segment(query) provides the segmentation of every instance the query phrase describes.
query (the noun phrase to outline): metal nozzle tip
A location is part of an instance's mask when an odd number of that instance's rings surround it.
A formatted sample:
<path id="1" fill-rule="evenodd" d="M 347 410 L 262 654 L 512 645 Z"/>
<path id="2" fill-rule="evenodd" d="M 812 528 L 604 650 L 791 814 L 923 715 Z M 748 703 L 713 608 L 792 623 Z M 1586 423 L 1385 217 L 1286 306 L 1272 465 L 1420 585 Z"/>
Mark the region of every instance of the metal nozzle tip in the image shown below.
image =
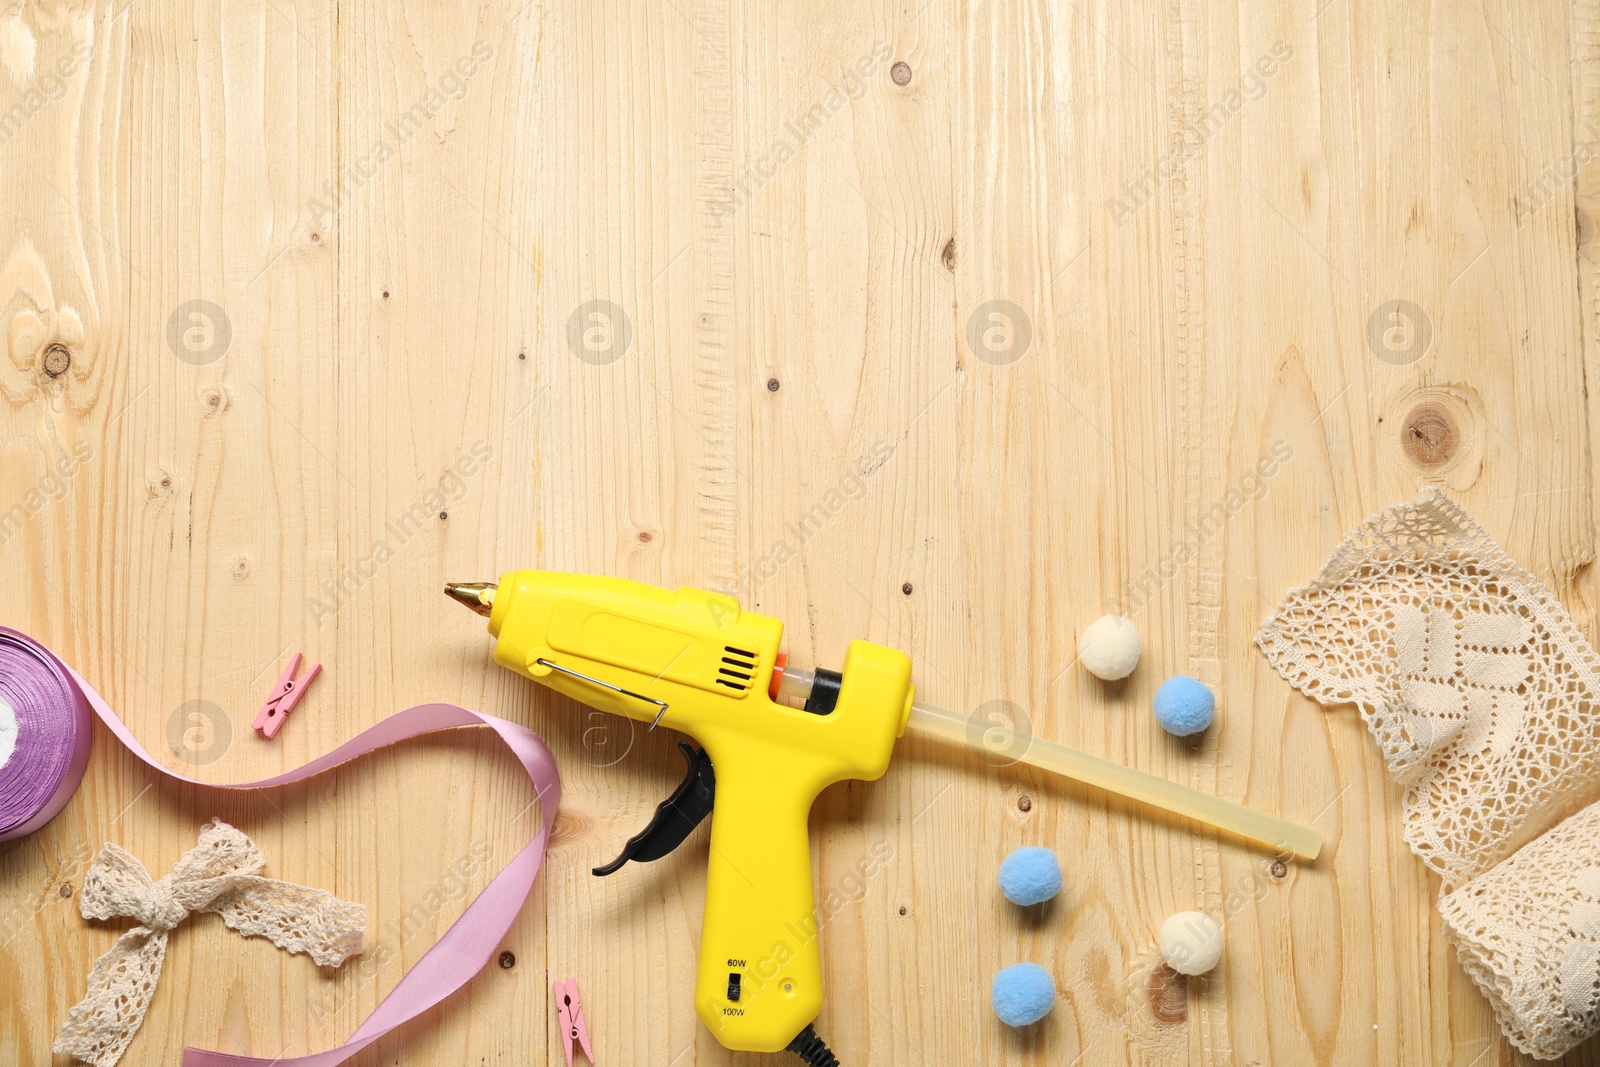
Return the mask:
<path id="1" fill-rule="evenodd" d="M 444 593 L 483 617 L 490 617 L 497 590 L 496 583 L 448 583 Z"/>

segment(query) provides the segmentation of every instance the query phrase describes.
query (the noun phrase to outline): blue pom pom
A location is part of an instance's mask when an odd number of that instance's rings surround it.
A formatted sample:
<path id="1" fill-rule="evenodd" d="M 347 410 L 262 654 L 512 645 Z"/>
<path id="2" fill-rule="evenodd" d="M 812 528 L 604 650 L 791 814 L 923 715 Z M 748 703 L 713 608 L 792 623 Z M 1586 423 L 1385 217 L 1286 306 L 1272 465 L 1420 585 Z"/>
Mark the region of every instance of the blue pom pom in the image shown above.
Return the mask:
<path id="1" fill-rule="evenodd" d="M 1171 678 L 1161 685 L 1154 697 L 1154 711 L 1159 724 L 1170 733 L 1177 736 L 1188 736 L 1205 730 L 1213 722 L 1216 703 L 1214 694 L 1207 685 L 1191 677 L 1180 675 Z"/>
<path id="2" fill-rule="evenodd" d="M 1053 1007 L 1056 991 L 1050 973 L 1036 963 L 1024 962 L 1001 969 L 994 978 L 991 989 L 991 1000 L 997 1016 L 1008 1026 L 1019 1027 L 1030 1025 L 1044 1018 Z"/>
<path id="3" fill-rule="evenodd" d="M 1008 900 L 1019 905 L 1032 905 L 1051 899 L 1061 891 L 1063 883 L 1062 872 L 1057 856 L 1048 848 L 1025 846 L 1013 851 L 1000 865 L 998 879 L 1001 891 Z"/>

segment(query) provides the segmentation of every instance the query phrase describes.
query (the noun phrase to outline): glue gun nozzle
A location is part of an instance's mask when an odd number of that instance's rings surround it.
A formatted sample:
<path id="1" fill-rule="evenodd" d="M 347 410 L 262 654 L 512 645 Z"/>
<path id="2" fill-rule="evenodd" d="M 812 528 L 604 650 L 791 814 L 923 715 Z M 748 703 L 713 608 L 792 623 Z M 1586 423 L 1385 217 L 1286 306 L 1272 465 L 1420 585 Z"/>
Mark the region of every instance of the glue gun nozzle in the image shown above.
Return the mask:
<path id="1" fill-rule="evenodd" d="M 493 583 L 448 583 L 445 588 L 445 594 L 482 616 L 490 617 L 498 587 Z"/>

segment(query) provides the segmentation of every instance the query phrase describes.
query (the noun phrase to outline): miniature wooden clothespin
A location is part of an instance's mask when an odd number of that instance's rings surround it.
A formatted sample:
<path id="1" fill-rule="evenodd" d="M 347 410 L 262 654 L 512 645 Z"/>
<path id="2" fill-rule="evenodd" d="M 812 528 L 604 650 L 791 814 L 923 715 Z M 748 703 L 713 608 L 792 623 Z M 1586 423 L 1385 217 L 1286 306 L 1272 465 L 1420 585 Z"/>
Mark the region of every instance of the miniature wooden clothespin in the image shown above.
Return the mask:
<path id="1" fill-rule="evenodd" d="M 574 1041 L 578 1041 L 585 1056 L 591 1065 L 595 1063 L 578 994 L 578 989 L 575 978 L 564 981 L 558 980 L 553 983 L 559 1022 L 562 1027 L 567 1067 L 572 1067 L 574 1056 Z"/>
<path id="2" fill-rule="evenodd" d="M 309 685 L 321 671 L 321 663 L 313 665 L 303 678 L 295 678 L 303 660 L 303 654 L 297 652 L 253 722 L 253 728 L 269 740 L 274 738 Z"/>

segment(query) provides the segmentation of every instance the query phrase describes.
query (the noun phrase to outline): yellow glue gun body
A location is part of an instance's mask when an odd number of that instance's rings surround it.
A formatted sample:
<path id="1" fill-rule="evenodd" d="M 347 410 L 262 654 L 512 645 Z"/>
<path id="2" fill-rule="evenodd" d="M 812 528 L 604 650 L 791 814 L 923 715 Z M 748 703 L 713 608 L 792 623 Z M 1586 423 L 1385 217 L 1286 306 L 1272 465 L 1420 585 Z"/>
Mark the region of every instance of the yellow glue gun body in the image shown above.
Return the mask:
<path id="1" fill-rule="evenodd" d="M 704 749 L 698 755 L 688 747 L 690 776 L 618 861 L 596 873 L 611 873 L 628 858 L 653 859 L 672 849 L 699 822 L 698 799 L 714 803 L 706 898 L 694 999 L 698 1014 L 722 1045 L 735 1050 L 780 1051 L 820 1013 L 823 992 L 808 832 L 808 812 L 822 788 L 842 780 L 876 780 L 888 767 L 894 741 L 904 732 L 913 699 L 909 658 L 902 652 L 860 640 L 850 643 L 841 672 L 818 670 L 805 709 L 775 701 L 783 625 L 777 619 L 742 610 L 733 597 L 686 587 L 671 591 L 626 579 L 523 569 L 503 574 L 488 611 L 496 661 L 592 707 L 691 734 Z"/>

